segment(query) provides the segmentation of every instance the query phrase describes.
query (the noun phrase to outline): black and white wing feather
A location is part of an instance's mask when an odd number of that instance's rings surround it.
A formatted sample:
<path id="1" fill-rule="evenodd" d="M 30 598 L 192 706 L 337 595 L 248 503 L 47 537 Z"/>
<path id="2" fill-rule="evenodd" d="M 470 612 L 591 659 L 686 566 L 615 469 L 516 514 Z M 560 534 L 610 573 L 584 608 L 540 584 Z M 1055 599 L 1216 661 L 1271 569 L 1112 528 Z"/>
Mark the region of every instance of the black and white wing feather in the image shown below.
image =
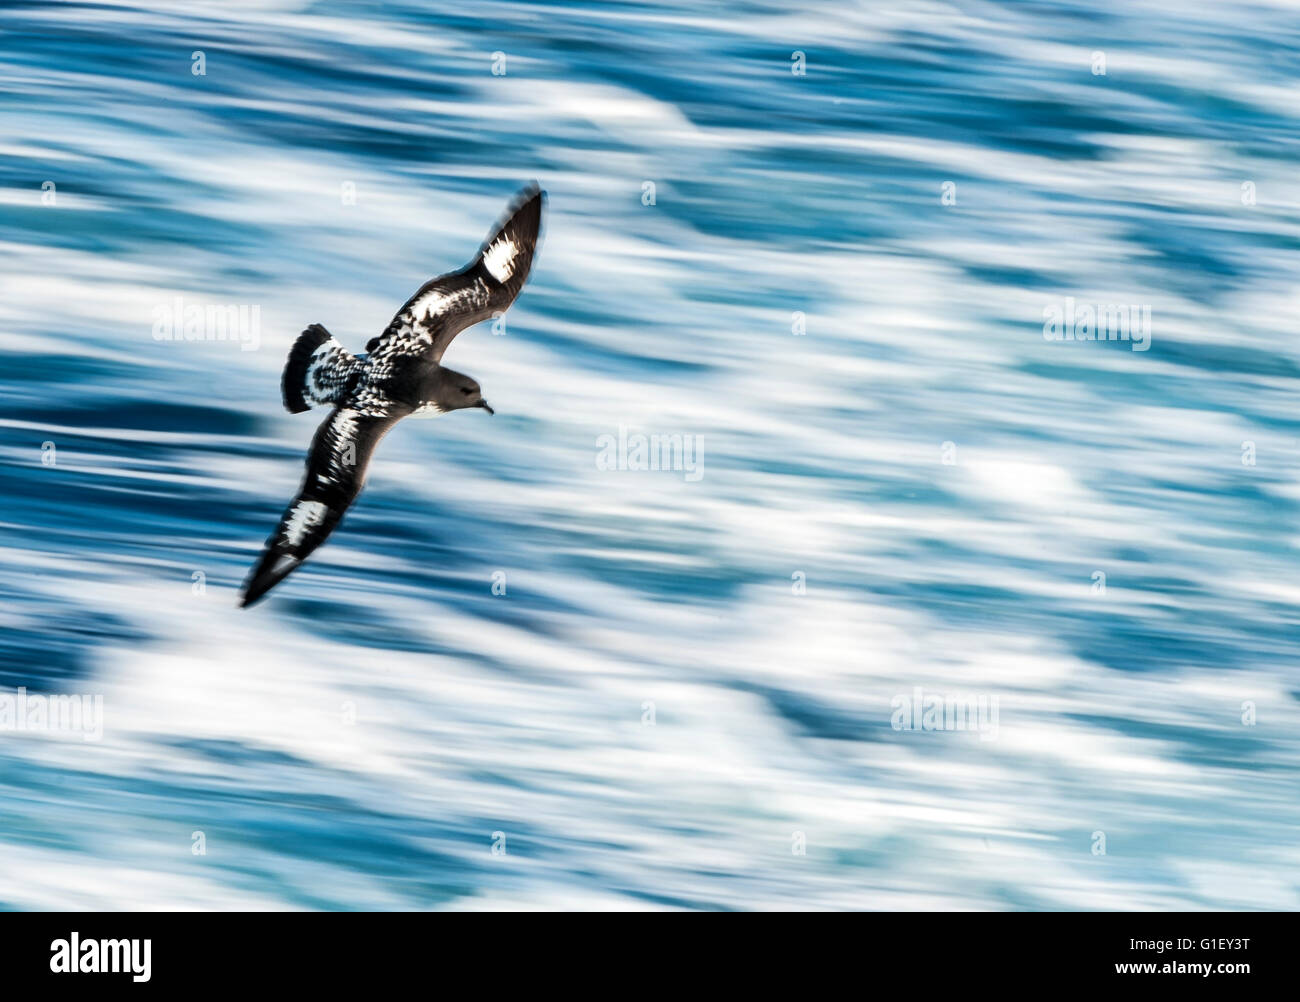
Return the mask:
<path id="1" fill-rule="evenodd" d="M 268 540 L 262 557 L 245 582 L 241 606 L 249 606 L 299 566 L 332 532 L 361 489 L 368 464 L 378 442 L 402 414 L 370 415 L 354 408 L 340 407 L 334 410 L 316 432 L 308 458 L 306 474 L 297 496 L 286 510 L 275 531 Z"/>
<path id="2" fill-rule="evenodd" d="M 380 365 L 403 356 L 422 355 L 439 362 L 449 344 L 461 330 L 506 310 L 522 290 L 529 273 L 539 236 L 545 193 L 534 183 L 518 194 L 468 265 L 454 272 L 433 279 L 420 288 L 393 318 L 385 332 L 366 345 L 373 362 Z"/>

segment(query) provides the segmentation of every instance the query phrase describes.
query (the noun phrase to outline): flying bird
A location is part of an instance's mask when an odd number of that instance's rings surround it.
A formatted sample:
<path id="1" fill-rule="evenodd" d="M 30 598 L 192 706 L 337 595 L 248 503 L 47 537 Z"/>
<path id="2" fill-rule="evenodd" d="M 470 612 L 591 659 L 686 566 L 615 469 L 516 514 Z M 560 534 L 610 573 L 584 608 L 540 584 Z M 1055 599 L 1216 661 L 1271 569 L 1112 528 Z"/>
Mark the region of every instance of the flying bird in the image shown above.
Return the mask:
<path id="1" fill-rule="evenodd" d="M 539 235 L 545 193 L 534 182 L 518 194 L 468 265 L 427 282 L 404 304 L 383 333 L 367 343 L 365 355 L 353 355 L 322 326 L 315 323 L 302 332 L 289 352 L 281 383 L 284 406 L 296 414 L 319 404 L 333 409 L 317 430 L 308 455 L 304 480 L 243 586 L 241 608 L 254 603 L 299 566 L 328 537 L 361 490 L 367 468 L 377 443 L 398 420 L 411 414 L 431 416 L 466 408 L 480 408 L 494 414 L 474 379 L 440 364 L 447 347 L 461 330 L 505 311 L 519 294 L 529 274 Z"/>

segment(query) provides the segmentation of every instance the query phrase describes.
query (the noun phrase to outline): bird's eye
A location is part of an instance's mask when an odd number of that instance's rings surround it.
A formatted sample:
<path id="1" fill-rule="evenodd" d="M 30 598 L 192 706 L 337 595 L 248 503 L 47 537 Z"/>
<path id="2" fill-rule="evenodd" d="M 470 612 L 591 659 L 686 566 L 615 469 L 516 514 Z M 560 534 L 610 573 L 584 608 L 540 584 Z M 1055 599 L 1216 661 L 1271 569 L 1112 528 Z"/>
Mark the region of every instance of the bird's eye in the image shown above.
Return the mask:
<path id="1" fill-rule="evenodd" d="M 471 394 L 472 390 L 466 387 L 462 387 L 462 392 L 465 396 Z"/>

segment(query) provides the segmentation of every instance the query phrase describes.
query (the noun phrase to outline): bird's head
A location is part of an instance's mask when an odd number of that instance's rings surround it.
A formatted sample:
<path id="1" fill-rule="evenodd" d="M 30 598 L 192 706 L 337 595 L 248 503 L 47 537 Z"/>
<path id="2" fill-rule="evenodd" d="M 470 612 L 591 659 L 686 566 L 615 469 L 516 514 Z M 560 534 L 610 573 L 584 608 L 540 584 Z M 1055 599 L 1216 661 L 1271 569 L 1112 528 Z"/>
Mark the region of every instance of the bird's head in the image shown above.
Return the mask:
<path id="1" fill-rule="evenodd" d="M 467 408 L 483 408 L 490 414 L 494 413 L 493 409 L 483 398 L 481 388 L 473 378 L 443 367 L 433 400 L 443 412 Z"/>

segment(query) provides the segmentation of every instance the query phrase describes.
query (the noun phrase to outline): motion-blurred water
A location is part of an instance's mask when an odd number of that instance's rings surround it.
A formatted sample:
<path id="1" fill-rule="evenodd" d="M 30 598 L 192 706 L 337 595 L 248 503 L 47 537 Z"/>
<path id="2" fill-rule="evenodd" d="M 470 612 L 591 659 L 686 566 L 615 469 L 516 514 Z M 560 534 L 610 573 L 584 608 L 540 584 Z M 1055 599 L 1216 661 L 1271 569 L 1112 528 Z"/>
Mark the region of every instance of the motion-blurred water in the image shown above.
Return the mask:
<path id="1" fill-rule="evenodd" d="M 6 4 L 0 34 L 0 454 L 0 693 L 102 695 L 102 741 L 67 731 L 0 731 L 0 905 L 11 908 L 1300 908 L 1297 518 L 1300 513 L 1299 347 L 1294 332 L 1300 252 L 1300 14 L 1289 3 L 1143 3 L 701 4 L 263 3 Z M 496 410 L 401 424 L 382 445 L 361 500 L 329 543 L 255 610 L 236 609 L 237 587 L 295 488 L 319 412 L 291 417 L 279 404 L 278 371 L 297 332 L 318 321 L 358 352 L 425 278 L 464 264 L 515 189 L 535 176 L 550 193 L 545 245 L 501 335 L 486 324 L 460 335 L 445 361 L 479 379 Z M 1150 343 L 1047 341 L 1043 318 L 1067 301 L 1149 306 Z M 684 435 L 701 450 L 699 473 L 598 468 L 599 442 L 622 435 Z M 996 699 L 995 730 L 895 730 L 895 709 L 919 687 L 924 696 Z M 246 342 L 155 338 L 176 303 L 257 307 Z"/>

